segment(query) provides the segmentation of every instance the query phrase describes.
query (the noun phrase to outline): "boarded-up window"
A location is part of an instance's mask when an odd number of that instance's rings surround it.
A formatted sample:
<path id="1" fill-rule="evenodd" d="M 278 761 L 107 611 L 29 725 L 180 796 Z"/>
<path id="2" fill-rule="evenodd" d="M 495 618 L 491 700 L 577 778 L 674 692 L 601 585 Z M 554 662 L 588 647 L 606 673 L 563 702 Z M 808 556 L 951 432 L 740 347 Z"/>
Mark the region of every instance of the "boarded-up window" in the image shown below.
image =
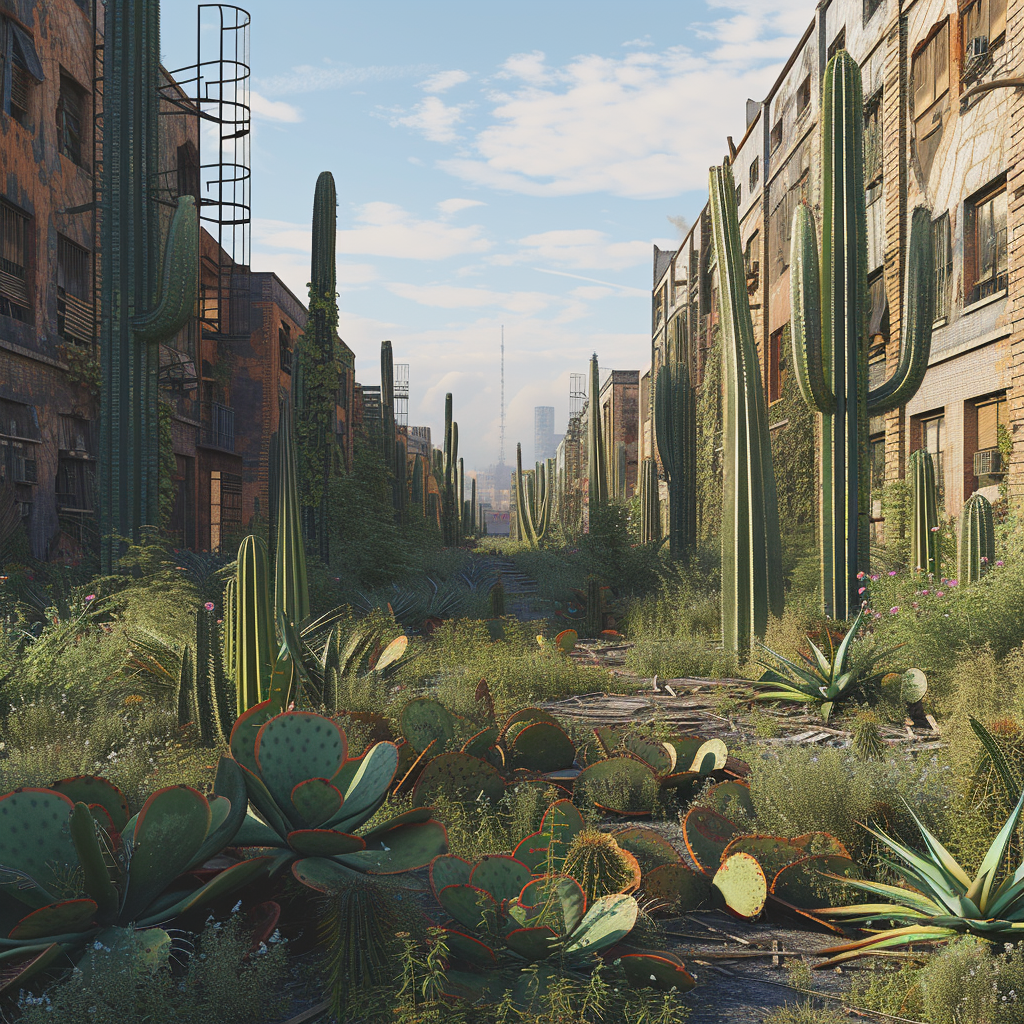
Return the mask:
<path id="1" fill-rule="evenodd" d="M 880 91 L 865 107 L 864 148 L 865 184 L 870 186 L 881 179 L 883 172 L 883 163 L 882 108 L 882 96 Z"/>
<path id="2" fill-rule="evenodd" d="M 916 153 L 924 175 L 928 176 L 940 141 L 948 106 L 949 78 L 949 31 L 947 22 L 942 25 L 913 59 L 912 70 L 914 108 L 915 142 Z"/>
<path id="3" fill-rule="evenodd" d="M 29 218 L 10 204 L 0 200 L 0 313 L 27 322 L 29 318 L 28 268 L 29 258 Z"/>
<path id="4" fill-rule="evenodd" d="M 0 435 L 31 440 L 40 440 L 40 433 L 36 411 L 34 407 L 22 403 L 5 400 L 0 400 Z"/>
<path id="5" fill-rule="evenodd" d="M 1005 394 L 994 399 L 989 399 L 977 405 L 977 414 L 978 430 L 977 449 L 981 451 L 998 448 L 998 429 L 1000 425 L 1006 427 L 1008 422 L 1008 407 Z"/>
<path id="6" fill-rule="evenodd" d="M 223 540 L 229 539 L 228 534 L 232 528 L 242 523 L 242 476 L 216 470 L 211 472 L 210 495 L 211 549 L 219 549 Z"/>
<path id="7" fill-rule="evenodd" d="M 57 142 L 59 151 L 78 165 L 82 165 L 82 145 L 83 111 L 85 100 L 84 90 L 67 75 L 62 74 L 60 80 L 60 90 L 56 114 Z"/>

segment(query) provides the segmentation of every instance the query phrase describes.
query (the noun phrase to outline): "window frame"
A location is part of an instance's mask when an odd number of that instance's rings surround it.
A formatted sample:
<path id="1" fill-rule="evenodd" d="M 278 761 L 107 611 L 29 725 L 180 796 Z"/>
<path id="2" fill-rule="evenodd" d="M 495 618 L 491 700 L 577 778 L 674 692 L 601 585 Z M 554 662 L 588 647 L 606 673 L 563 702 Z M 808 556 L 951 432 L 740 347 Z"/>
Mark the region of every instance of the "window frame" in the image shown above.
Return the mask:
<path id="1" fill-rule="evenodd" d="M 934 260 L 935 292 L 935 314 L 933 325 L 941 325 L 947 323 L 952 313 L 953 255 L 950 212 L 945 210 L 931 221 Z M 942 249 L 945 253 L 945 258 L 941 267 L 939 260 L 940 251 L 939 244 L 940 235 L 942 240 Z"/>
<path id="2" fill-rule="evenodd" d="M 0 315 L 5 315 L 24 323 L 32 324 L 32 283 L 33 269 L 32 250 L 33 246 L 32 217 L 14 204 L 0 197 Z M 8 233 L 4 230 L 4 221 L 8 217 L 13 225 L 15 220 L 20 220 L 21 224 L 23 262 L 19 264 L 8 255 L 12 250 L 7 248 Z M 15 286 L 14 281 L 22 281 L 21 289 Z M 21 273 L 17 273 L 12 267 L 20 269 Z M 9 281 L 5 290 L 5 277 Z"/>
<path id="3" fill-rule="evenodd" d="M 781 327 L 769 335 L 768 350 L 766 362 L 765 387 L 769 407 L 782 400 L 786 376 L 783 352 L 783 342 L 785 327 Z"/>
<path id="4" fill-rule="evenodd" d="M 87 92 L 65 69 L 60 68 L 59 91 L 56 112 L 57 150 L 79 167 L 83 167 L 84 132 L 82 127 L 88 123 L 86 113 Z M 78 122 L 71 129 L 78 141 L 68 144 L 69 120 Z"/>
<path id="5" fill-rule="evenodd" d="M 1007 228 L 1008 200 L 1005 174 L 964 202 L 964 309 L 968 308 L 1007 291 L 1008 284 L 1008 233 Z M 1004 218 L 1001 232 L 997 230 L 996 235 L 1002 234 L 1002 245 L 997 244 L 995 267 L 996 272 L 989 277 L 982 277 L 981 271 L 982 247 L 979 235 L 979 210 L 1001 200 L 1004 208 Z M 1004 271 L 998 274 L 999 252 L 1001 248 Z M 984 287 L 989 280 L 992 284 L 991 288 Z"/>
<path id="6" fill-rule="evenodd" d="M 809 73 L 799 85 L 796 92 L 796 97 L 797 117 L 801 116 L 811 105 L 811 77 Z"/>
<path id="7" fill-rule="evenodd" d="M 1005 0 L 994 0 L 998 4 L 1002 6 L 1002 28 L 993 36 L 991 30 L 992 20 L 991 5 L 993 0 L 972 0 L 972 2 L 961 6 L 960 15 L 960 39 L 961 53 L 964 57 L 962 64 L 962 78 L 970 78 L 975 70 L 970 67 L 966 58 L 968 41 L 983 34 L 988 38 L 986 56 L 997 46 L 1002 45 L 1006 37 L 1007 5 Z M 969 33 L 968 25 L 971 20 L 971 11 L 979 11 L 978 22 L 985 22 L 986 33 Z M 984 9 L 984 14 L 979 13 Z"/>

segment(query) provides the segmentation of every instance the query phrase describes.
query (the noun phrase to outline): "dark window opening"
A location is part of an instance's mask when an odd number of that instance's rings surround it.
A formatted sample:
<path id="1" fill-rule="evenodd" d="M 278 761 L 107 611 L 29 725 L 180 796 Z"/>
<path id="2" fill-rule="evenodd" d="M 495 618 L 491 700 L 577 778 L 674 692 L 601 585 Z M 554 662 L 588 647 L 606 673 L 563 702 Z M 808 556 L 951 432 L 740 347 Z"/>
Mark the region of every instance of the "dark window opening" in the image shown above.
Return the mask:
<path id="1" fill-rule="evenodd" d="M 965 202 L 965 303 L 969 305 L 1006 289 L 1008 277 L 1007 224 L 1007 200 L 1005 181 L 980 198 Z"/>
<path id="2" fill-rule="evenodd" d="M 1006 0 L 977 0 L 963 10 L 961 16 L 963 55 L 963 75 L 968 78 L 979 69 L 979 65 L 987 64 L 986 58 L 991 50 L 1005 39 L 1006 23 Z"/>
<path id="3" fill-rule="evenodd" d="M 751 162 L 749 170 L 748 181 L 748 188 L 749 192 L 753 193 L 759 181 L 759 159 L 755 156 Z"/>
<path id="4" fill-rule="evenodd" d="M 59 508 L 89 511 L 94 509 L 94 464 L 81 459 L 60 457 L 58 461 L 56 485 L 56 500 Z"/>
<path id="5" fill-rule="evenodd" d="M 82 165 L 82 131 L 85 96 L 84 90 L 68 76 L 62 73 L 60 79 L 60 90 L 56 114 L 57 138 L 58 150 L 78 165 Z"/>
<path id="6" fill-rule="evenodd" d="M 781 146 L 783 139 L 783 121 L 781 117 L 771 130 L 770 137 L 770 151 L 774 152 Z"/>
<path id="7" fill-rule="evenodd" d="M 200 192 L 200 173 L 198 153 L 196 147 L 190 140 L 177 148 L 177 188 L 179 196 L 189 195 L 193 196 L 198 207 Z"/>
<path id="8" fill-rule="evenodd" d="M 62 235 L 58 235 L 57 256 L 57 311 L 58 333 L 63 339 L 76 343 L 92 343 L 94 336 L 94 312 L 90 299 L 91 291 L 89 267 L 90 253 Z"/>
<path id="9" fill-rule="evenodd" d="M 870 488 L 873 493 L 885 486 L 885 435 L 870 437 Z"/>
<path id="10" fill-rule="evenodd" d="M 769 341 L 767 376 L 767 388 L 769 404 L 781 399 L 785 378 L 785 359 L 783 351 L 783 337 L 784 329 L 779 329 L 770 336 Z"/>
<path id="11" fill-rule="evenodd" d="M 949 38 L 948 23 L 944 23 L 912 60 L 912 85 L 915 151 L 925 178 L 929 175 L 942 135 L 949 104 Z"/>
<path id="12" fill-rule="evenodd" d="M 30 104 L 32 88 L 35 83 L 43 80 L 42 68 L 31 36 L 12 20 L 0 16 L 0 98 L 4 112 L 26 128 L 29 124 Z"/>
<path id="13" fill-rule="evenodd" d="M 865 184 L 869 186 L 882 179 L 883 171 L 883 144 L 881 102 L 880 93 L 866 105 L 865 113 L 864 146 Z"/>
<path id="14" fill-rule="evenodd" d="M 866 24 L 874 14 L 882 5 L 882 0 L 863 0 L 863 21 Z"/>
<path id="15" fill-rule="evenodd" d="M 290 374 L 292 371 L 292 351 L 289 325 L 282 321 L 279 326 L 279 352 L 280 368 L 282 371 Z"/>
<path id="16" fill-rule="evenodd" d="M 742 203 L 742 184 L 740 183 L 735 186 L 735 193 L 737 209 L 739 209 Z"/>
<path id="17" fill-rule="evenodd" d="M 29 260 L 29 218 L 7 202 L 0 201 L 0 314 L 25 322 L 30 321 L 29 308 L 28 270 Z"/>
<path id="18" fill-rule="evenodd" d="M 845 25 L 839 32 L 828 47 L 827 54 L 827 58 L 829 61 L 835 56 L 838 51 L 846 48 Z"/>
<path id="19" fill-rule="evenodd" d="M 797 113 L 800 114 L 809 107 L 811 98 L 811 79 L 809 74 L 800 85 L 797 91 Z"/>
<path id="20" fill-rule="evenodd" d="M 934 312 L 935 322 L 945 322 L 951 314 L 953 273 L 950 219 L 948 210 L 932 222 L 932 231 L 935 283 L 935 307 Z"/>

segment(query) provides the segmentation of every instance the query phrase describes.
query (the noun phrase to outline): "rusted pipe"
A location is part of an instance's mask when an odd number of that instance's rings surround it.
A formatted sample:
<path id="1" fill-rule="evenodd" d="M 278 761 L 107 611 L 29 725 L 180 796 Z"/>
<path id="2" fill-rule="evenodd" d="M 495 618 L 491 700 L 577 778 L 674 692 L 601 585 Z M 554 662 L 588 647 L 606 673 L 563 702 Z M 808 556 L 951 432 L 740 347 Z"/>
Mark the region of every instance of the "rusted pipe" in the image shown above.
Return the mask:
<path id="1" fill-rule="evenodd" d="M 996 79 L 989 82 L 980 83 L 974 86 L 960 97 L 961 106 L 965 104 L 975 96 L 994 89 L 1007 87 L 1007 88 L 1024 86 L 1024 77 L 1015 77 L 1011 78 Z"/>

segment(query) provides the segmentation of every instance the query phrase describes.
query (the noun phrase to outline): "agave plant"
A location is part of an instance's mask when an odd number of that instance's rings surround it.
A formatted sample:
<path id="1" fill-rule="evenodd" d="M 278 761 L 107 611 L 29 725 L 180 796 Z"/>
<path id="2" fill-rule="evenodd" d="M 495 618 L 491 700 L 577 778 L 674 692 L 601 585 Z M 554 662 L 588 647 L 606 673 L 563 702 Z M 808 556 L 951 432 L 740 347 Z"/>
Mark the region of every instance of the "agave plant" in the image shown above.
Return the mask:
<path id="1" fill-rule="evenodd" d="M 767 668 L 755 685 L 762 687 L 755 697 L 760 700 L 818 704 L 823 721 L 828 721 L 837 702 L 869 689 L 883 678 L 885 672 L 871 672 L 872 668 L 891 654 L 893 650 L 884 651 L 865 661 L 855 661 L 851 656 L 851 645 L 860 628 L 864 613 L 863 607 L 836 648 L 829 632 L 829 652 L 828 656 L 808 637 L 813 657 L 801 654 L 802 665 L 790 661 L 761 644 L 758 645 L 763 653 L 759 659 Z"/>
<path id="2" fill-rule="evenodd" d="M 248 815 L 235 839 L 235 845 L 270 849 L 275 856 L 270 866 L 272 874 L 288 865 L 299 882 L 330 893 L 359 880 L 362 874 L 397 874 L 423 867 L 448 848 L 445 826 L 432 818 L 432 808 L 416 808 L 374 826 L 363 828 L 385 801 L 398 766 L 398 750 L 394 742 L 376 742 L 358 757 L 348 757 L 346 733 L 329 718 L 310 712 L 291 711 L 273 715 L 270 701 L 255 706 L 237 720 L 230 738 L 231 751 L 239 767 L 255 815 Z"/>
<path id="3" fill-rule="evenodd" d="M 50 788 L 22 788 L 0 797 L 0 881 L 0 990 L 19 984 L 29 975 L 64 957 L 77 955 L 91 941 L 105 942 L 113 929 L 130 927 L 147 931 L 147 945 L 166 946 L 170 940 L 160 926 L 245 884 L 268 868 L 270 858 L 247 859 L 212 875 L 195 873 L 231 843 L 245 815 L 246 794 L 240 771 L 231 759 L 222 759 L 211 800 L 184 784 L 165 788 L 152 794 L 139 813 L 130 819 L 124 795 L 103 777 L 80 776 L 55 782 Z"/>
<path id="4" fill-rule="evenodd" d="M 891 926 L 858 941 L 823 950 L 831 958 L 823 967 L 895 947 L 947 940 L 965 932 L 995 942 L 1016 942 L 1024 931 L 1024 863 L 995 883 L 1024 806 L 1023 792 L 1010 816 L 993 841 L 973 879 L 913 813 L 924 842 L 925 853 L 919 853 L 878 829 L 868 827 L 868 831 L 896 855 L 900 862 L 886 859 L 885 863 L 908 884 L 909 888 L 864 880 L 846 879 L 849 885 L 887 901 L 821 909 L 818 913 L 852 923 L 867 926 L 883 922 Z"/>

